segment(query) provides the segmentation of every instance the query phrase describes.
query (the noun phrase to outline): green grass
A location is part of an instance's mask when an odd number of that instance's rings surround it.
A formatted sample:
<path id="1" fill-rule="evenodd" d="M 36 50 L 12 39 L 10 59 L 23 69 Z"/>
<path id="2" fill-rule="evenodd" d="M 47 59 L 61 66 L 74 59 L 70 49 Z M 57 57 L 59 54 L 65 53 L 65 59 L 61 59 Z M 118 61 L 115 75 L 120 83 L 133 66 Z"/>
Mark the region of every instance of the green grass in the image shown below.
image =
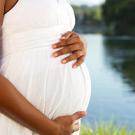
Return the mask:
<path id="1" fill-rule="evenodd" d="M 125 127 L 127 126 L 122 127 L 118 127 L 115 123 L 111 122 L 109 123 L 101 123 L 95 124 L 97 125 L 93 128 L 88 124 L 84 124 L 86 125 L 82 124 L 81 126 L 81 130 L 80 134 L 81 133 L 80 135 L 135 135 L 135 130 L 130 131 Z"/>

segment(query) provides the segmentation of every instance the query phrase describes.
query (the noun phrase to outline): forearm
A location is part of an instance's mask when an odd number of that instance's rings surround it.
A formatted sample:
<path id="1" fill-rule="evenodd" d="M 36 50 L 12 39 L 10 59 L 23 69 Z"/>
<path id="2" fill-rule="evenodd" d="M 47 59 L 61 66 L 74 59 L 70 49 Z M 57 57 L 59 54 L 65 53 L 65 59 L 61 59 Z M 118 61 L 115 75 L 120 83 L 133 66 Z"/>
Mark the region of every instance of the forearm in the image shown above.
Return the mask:
<path id="1" fill-rule="evenodd" d="M 30 129 L 41 134 L 45 134 L 48 135 L 53 134 L 54 130 L 56 130 L 57 129 L 55 123 L 52 121 L 46 116 L 36 109 L 31 103 L 26 100 L 24 96 L 20 94 L 16 88 L 12 85 L 10 81 L 0 74 L 0 108 L 1 112 L 5 114 L 9 117 L 11 118 Z"/>

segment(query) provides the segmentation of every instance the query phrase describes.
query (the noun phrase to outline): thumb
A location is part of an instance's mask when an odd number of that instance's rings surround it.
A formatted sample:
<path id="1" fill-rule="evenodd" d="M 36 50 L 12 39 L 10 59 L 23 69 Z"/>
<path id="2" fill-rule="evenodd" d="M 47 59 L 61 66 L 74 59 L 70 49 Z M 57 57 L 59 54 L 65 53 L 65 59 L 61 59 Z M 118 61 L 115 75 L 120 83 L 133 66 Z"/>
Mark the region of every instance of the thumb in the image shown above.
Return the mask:
<path id="1" fill-rule="evenodd" d="M 76 112 L 73 114 L 72 114 L 71 118 L 72 116 L 73 121 L 75 121 L 85 116 L 86 116 L 87 112 L 83 111 L 78 111 L 80 112 Z"/>
<path id="2" fill-rule="evenodd" d="M 62 35 L 60 39 L 68 39 L 73 33 L 70 31 L 66 32 L 66 33 Z"/>

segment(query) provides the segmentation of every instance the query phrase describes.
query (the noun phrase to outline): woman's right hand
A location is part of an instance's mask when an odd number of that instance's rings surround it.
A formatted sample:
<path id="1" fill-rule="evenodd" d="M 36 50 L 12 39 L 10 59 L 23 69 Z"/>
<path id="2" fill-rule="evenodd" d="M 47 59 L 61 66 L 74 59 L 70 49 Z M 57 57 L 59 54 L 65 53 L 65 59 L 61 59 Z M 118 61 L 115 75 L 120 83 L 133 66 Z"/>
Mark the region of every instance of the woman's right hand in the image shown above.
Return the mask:
<path id="1" fill-rule="evenodd" d="M 81 111 L 77 112 L 73 113 L 75 114 L 70 115 L 60 116 L 54 119 L 53 121 L 56 122 L 57 126 L 58 124 L 58 132 L 54 135 L 70 135 L 74 132 L 79 130 L 80 127 L 78 126 L 80 126 L 79 123 L 75 123 L 75 121 L 76 121 L 85 116 L 86 116 L 87 113 L 84 111 Z"/>

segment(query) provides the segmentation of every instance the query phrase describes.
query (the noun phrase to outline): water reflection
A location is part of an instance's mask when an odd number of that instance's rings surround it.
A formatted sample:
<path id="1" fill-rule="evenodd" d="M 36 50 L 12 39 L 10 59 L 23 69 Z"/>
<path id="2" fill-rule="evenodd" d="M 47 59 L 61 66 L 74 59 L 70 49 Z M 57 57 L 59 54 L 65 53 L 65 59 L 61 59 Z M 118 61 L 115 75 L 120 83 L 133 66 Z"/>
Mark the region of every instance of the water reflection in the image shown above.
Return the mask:
<path id="1" fill-rule="evenodd" d="M 88 109 L 88 114 L 84 121 L 92 124 L 93 126 L 95 122 L 102 120 L 105 121 L 109 121 L 113 119 L 115 119 L 119 125 L 128 125 L 129 128 L 134 128 L 135 122 L 135 116 L 134 118 L 135 111 L 134 107 L 135 101 L 135 69 L 135 40 L 128 40 L 116 38 L 110 39 L 105 37 L 101 35 L 97 35 L 87 34 L 85 35 L 84 35 L 87 41 L 88 45 L 88 51 L 86 59 L 86 63 L 91 77 L 92 83 L 92 94 L 90 102 Z"/>
<path id="2" fill-rule="evenodd" d="M 128 40 L 114 39 L 116 38 L 112 39 L 104 38 L 104 45 L 106 54 L 107 62 L 111 64 L 112 68 L 113 68 L 118 71 L 121 75 L 125 83 L 126 83 L 132 86 L 131 92 L 134 92 L 135 94 L 135 40 Z"/>

